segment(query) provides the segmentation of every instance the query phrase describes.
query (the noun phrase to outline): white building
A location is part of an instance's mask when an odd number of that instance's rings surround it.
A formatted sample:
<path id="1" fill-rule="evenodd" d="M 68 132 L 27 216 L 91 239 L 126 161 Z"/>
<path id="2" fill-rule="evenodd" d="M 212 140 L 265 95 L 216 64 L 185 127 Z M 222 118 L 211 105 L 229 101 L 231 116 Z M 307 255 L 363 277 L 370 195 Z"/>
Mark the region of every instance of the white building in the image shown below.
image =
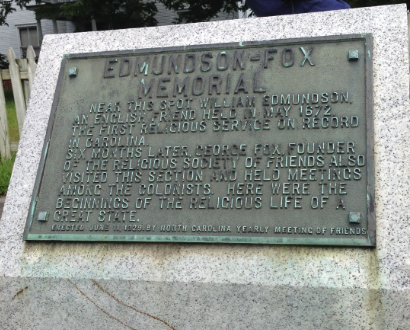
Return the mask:
<path id="1" fill-rule="evenodd" d="M 6 54 L 9 47 L 13 48 L 18 58 L 24 57 L 24 55 L 28 45 L 32 45 L 38 55 L 40 47 L 42 35 L 54 33 L 52 20 L 44 19 L 40 21 L 37 21 L 34 12 L 14 6 L 16 11 L 8 15 L 6 21 L 9 26 L 0 26 L 0 54 Z M 71 22 L 65 21 L 58 21 L 56 22 L 59 33 L 70 33 L 74 32 L 75 26 Z"/>
<path id="2" fill-rule="evenodd" d="M 25 52 L 28 45 L 32 45 L 38 56 L 43 36 L 47 34 L 66 33 L 74 33 L 78 28 L 74 23 L 63 19 L 61 16 L 54 19 L 37 19 L 33 10 L 39 6 L 33 1 L 26 9 L 21 9 L 15 5 L 16 11 L 8 15 L 7 20 L 8 26 L 0 26 L 0 54 L 6 54 L 9 47 L 13 48 L 16 54 L 17 58 L 25 57 Z M 174 21 L 181 15 L 183 15 L 183 11 L 179 12 L 166 9 L 162 3 L 157 3 L 157 7 L 158 11 L 155 17 L 158 22 L 158 26 L 174 24 Z M 243 18 L 243 13 L 230 13 L 232 14 L 221 13 L 215 20 L 221 20 Z M 83 31 L 99 30 L 95 21 L 90 21 L 87 26 L 83 26 Z M 46 0 L 42 2 L 53 3 L 58 3 L 77 0 Z"/>

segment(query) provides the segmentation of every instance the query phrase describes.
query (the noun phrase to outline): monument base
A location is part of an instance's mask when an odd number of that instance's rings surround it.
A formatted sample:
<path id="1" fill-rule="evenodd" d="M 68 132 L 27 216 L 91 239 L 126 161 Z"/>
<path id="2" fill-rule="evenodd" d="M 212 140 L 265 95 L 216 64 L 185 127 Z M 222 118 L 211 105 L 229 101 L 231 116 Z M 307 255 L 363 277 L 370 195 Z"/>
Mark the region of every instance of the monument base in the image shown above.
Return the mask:
<path id="1" fill-rule="evenodd" d="M 2 329 L 41 329 L 48 330 L 58 326 L 63 329 L 262 329 L 267 327 L 277 329 L 399 329 L 408 324 L 409 291 L 376 290 L 360 288 L 304 287 L 289 285 L 277 286 L 243 283 L 211 283 L 166 281 L 162 282 L 118 280 L 105 280 L 49 278 L 4 278 L 0 281 L 1 299 L 1 314 L 8 316 L 2 319 Z"/>

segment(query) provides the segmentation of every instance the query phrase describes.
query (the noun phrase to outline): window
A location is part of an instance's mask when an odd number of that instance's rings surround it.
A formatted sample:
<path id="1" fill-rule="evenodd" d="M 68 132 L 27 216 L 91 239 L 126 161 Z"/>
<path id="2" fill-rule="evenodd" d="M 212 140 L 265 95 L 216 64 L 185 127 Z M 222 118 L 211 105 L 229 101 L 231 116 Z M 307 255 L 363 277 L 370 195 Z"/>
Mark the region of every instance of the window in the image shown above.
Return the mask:
<path id="1" fill-rule="evenodd" d="M 182 23 L 180 24 L 185 24 L 187 21 L 187 16 L 189 12 L 190 11 L 186 9 L 184 10 L 180 10 L 176 11 L 177 15 L 178 15 L 177 22 Z"/>
<path id="2" fill-rule="evenodd" d="M 23 27 L 19 28 L 20 40 L 20 45 L 22 56 L 22 57 L 26 57 L 27 48 L 30 44 L 34 49 L 35 50 L 37 57 L 40 49 L 39 40 L 38 42 L 37 27 L 35 26 L 29 26 L 27 27 Z"/>

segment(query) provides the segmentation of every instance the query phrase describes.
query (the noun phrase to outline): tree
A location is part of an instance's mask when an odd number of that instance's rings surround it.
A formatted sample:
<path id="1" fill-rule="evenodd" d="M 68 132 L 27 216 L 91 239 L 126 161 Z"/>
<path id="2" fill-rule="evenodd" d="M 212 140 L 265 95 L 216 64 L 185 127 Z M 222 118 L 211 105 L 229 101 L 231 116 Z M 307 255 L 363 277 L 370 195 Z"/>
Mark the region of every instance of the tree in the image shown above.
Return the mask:
<path id="1" fill-rule="evenodd" d="M 8 26 L 7 22 L 6 21 L 7 15 L 15 11 L 16 10 L 13 6 L 12 8 L 12 1 L 3 1 L 1 2 L 0 13 L 0 26 L 4 25 Z"/>
<path id="2" fill-rule="evenodd" d="M 80 24 L 85 22 L 89 23 L 93 18 L 97 23 L 98 30 L 120 29 L 125 28 L 155 26 L 157 22 L 154 16 L 157 12 L 156 2 L 162 3 L 169 9 L 184 11 L 174 23 L 208 21 L 216 16 L 221 12 L 231 13 L 239 10 L 243 7 L 235 0 L 159 0 L 155 1 L 135 0 L 81 0 L 62 3 L 41 3 L 41 0 L 35 0 L 37 7 L 34 9 L 38 18 L 50 18 L 65 19 L 73 21 Z M 7 25 L 6 20 L 7 15 L 16 10 L 13 4 L 22 8 L 29 4 L 30 0 L 0 1 L 0 25 Z"/>
<path id="3" fill-rule="evenodd" d="M 240 4 L 242 2 L 235 0 L 157 0 L 164 4 L 166 8 L 178 11 L 183 11 L 175 23 L 191 23 L 208 21 L 218 16 L 219 13 L 223 12 L 228 13 L 237 12 L 241 10 L 243 11 L 247 9 L 247 7 Z"/>
<path id="4" fill-rule="evenodd" d="M 16 11 L 16 6 L 22 8 L 26 6 L 31 0 L 0 0 L 0 26 L 8 26 L 8 24 L 6 21 L 8 15 Z M 40 0 L 36 0 L 36 3 L 40 4 L 41 0 Z"/>
<path id="5" fill-rule="evenodd" d="M 112 1 L 108 0 L 81 0 L 83 1 L 67 2 L 61 6 L 62 14 L 73 20 L 80 18 L 86 20 L 93 18 L 97 21 L 99 30 L 128 28 L 135 27 L 155 26 L 157 22 L 154 16 L 157 12 L 155 1 L 130 0 L 116 0 Z M 216 16 L 222 11 L 228 13 L 240 10 L 243 6 L 238 6 L 238 0 L 157 0 L 156 2 L 164 4 L 168 9 L 177 10 L 182 10 L 184 14 L 179 16 L 175 23 L 208 21 Z"/>
<path id="6" fill-rule="evenodd" d="M 9 63 L 7 58 L 6 55 L 0 54 L 0 70 L 3 69 L 8 69 L 9 67 Z"/>
<path id="7" fill-rule="evenodd" d="M 59 2 L 55 3 L 41 3 L 41 0 L 35 0 L 37 5 L 36 14 L 39 18 L 49 18 L 68 19 L 79 23 L 84 22 L 89 23 L 93 18 L 97 23 L 99 30 L 128 28 L 137 27 L 155 26 L 157 22 L 154 17 L 157 11 L 155 1 L 135 0 L 80 0 L 63 3 Z M 241 6 L 240 1 L 234 0 L 157 0 L 157 2 L 163 3 L 166 8 L 182 12 L 174 23 L 188 23 L 206 21 L 216 17 L 220 12 L 231 13 L 240 10 L 245 10 L 247 6 Z M 16 0 L 12 1 L 0 0 L 0 26 L 7 25 L 6 19 L 9 14 L 15 11 L 17 7 L 23 8 L 31 2 L 31 0 Z M 346 0 L 353 7 L 363 7 L 402 3 L 404 0 Z M 410 9 L 410 0 L 405 2 Z"/>
<path id="8" fill-rule="evenodd" d="M 389 5 L 405 3 L 407 4 L 407 8 L 410 8 L 410 1 L 396 0 L 348 0 L 347 2 L 349 3 L 352 8 L 363 7 L 378 6 L 385 5 Z"/>
<path id="9" fill-rule="evenodd" d="M 60 9 L 62 15 L 73 21 L 89 21 L 93 18 L 97 23 L 98 30 L 105 30 L 153 26 L 157 25 L 157 21 L 154 17 L 157 12 L 157 8 L 154 1 L 132 0 L 80 0 L 82 1 L 71 2 L 67 2 L 61 5 Z"/>

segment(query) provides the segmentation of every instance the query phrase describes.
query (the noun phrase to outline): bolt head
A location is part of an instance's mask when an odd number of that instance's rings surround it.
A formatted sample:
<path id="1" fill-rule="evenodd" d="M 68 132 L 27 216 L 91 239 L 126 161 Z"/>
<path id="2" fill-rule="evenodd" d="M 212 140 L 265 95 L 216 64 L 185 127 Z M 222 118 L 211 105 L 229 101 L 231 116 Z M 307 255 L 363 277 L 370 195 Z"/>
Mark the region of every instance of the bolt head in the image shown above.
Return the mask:
<path id="1" fill-rule="evenodd" d="M 78 73 L 78 71 L 76 67 L 73 67 L 69 69 L 68 72 L 69 77 L 76 77 Z"/>
<path id="2" fill-rule="evenodd" d="M 47 221 L 48 219 L 48 212 L 44 211 L 40 211 L 38 214 L 37 220 L 40 221 Z"/>
<path id="3" fill-rule="evenodd" d="M 361 223 L 362 219 L 362 216 L 360 212 L 349 212 L 349 222 L 352 223 Z"/>
<path id="4" fill-rule="evenodd" d="M 359 51 L 357 50 L 349 50 L 348 56 L 349 60 L 350 61 L 354 61 L 359 59 Z"/>

